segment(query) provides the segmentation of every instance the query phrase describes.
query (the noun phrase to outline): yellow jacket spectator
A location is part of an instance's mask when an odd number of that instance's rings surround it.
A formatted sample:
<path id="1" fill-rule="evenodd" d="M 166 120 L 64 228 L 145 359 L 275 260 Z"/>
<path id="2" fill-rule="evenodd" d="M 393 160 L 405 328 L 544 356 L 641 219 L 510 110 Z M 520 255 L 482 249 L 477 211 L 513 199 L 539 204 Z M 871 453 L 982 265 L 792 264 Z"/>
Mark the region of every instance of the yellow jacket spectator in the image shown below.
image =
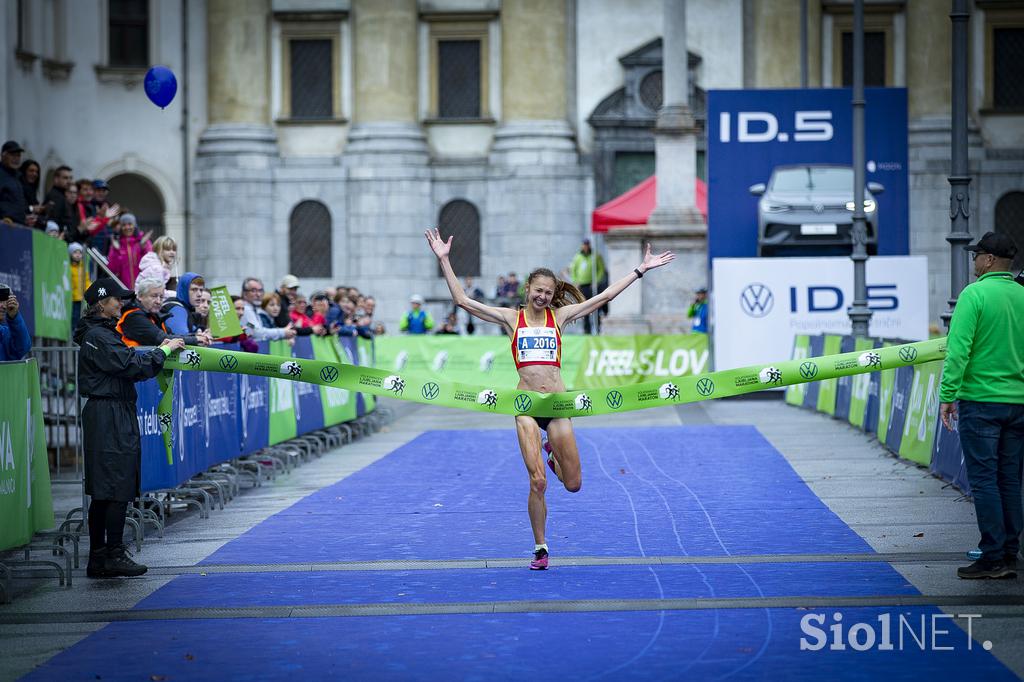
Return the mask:
<path id="1" fill-rule="evenodd" d="M 70 263 L 70 271 L 72 306 L 72 315 L 71 326 L 72 330 L 76 327 L 81 315 L 81 310 L 85 292 L 92 284 L 84 258 L 84 249 L 81 243 L 73 242 L 68 247 Z"/>

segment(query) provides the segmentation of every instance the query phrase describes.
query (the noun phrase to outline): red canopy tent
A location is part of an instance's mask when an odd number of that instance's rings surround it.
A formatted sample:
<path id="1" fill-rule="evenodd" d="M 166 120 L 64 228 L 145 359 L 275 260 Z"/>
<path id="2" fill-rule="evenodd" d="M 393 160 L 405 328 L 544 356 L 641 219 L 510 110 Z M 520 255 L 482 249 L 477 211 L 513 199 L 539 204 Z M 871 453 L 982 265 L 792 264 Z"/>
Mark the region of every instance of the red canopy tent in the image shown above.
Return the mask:
<path id="1" fill-rule="evenodd" d="M 623 194 L 596 208 L 592 213 L 592 232 L 605 232 L 615 227 L 646 224 L 649 216 L 656 206 L 656 176 L 651 176 Z M 707 222 L 707 184 L 697 177 L 695 185 L 696 206 Z"/>

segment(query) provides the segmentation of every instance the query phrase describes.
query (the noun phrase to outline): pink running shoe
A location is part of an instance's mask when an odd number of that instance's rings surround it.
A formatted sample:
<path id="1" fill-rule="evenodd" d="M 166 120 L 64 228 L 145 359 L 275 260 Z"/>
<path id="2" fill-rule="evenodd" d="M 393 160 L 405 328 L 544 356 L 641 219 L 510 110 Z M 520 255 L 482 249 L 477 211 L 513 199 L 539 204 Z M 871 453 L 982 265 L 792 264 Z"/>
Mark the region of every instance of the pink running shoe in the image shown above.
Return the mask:
<path id="1" fill-rule="evenodd" d="M 557 475 L 554 462 L 553 451 L 549 441 L 545 439 L 542 442 L 542 451 L 546 453 L 546 459 L 548 468 Z"/>
<path id="2" fill-rule="evenodd" d="M 544 547 L 534 552 L 534 558 L 530 563 L 530 570 L 546 570 L 549 564 L 548 551 Z"/>

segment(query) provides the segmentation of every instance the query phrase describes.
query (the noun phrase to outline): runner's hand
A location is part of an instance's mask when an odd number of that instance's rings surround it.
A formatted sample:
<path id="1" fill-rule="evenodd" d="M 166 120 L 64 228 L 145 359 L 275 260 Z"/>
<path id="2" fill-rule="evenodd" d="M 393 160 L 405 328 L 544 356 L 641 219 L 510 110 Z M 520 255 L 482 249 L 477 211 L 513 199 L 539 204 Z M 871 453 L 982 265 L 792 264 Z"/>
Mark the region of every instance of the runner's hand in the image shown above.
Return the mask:
<path id="1" fill-rule="evenodd" d="M 448 256 L 452 245 L 453 235 L 448 238 L 447 242 L 443 241 L 437 228 L 431 230 L 429 229 L 424 233 L 429 245 L 439 260 Z"/>
<path id="2" fill-rule="evenodd" d="M 652 255 L 650 243 L 647 243 L 643 263 L 639 266 L 640 272 L 646 272 L 650 270 L 667 264 L 675 259 L 675 254 L 669 251 L 663 252 L 657 255 Z"/>

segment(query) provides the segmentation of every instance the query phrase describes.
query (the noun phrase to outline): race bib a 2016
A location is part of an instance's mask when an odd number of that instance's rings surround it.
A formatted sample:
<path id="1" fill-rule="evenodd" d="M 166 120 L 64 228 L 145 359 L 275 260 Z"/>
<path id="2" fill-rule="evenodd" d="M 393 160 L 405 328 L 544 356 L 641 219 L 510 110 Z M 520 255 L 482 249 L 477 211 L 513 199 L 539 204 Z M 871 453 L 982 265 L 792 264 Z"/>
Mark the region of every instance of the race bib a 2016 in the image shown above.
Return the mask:
<path id="1" fill-rule="evenodd" d="M 517 343 L 517 363 L 546 362 L 557 362 L 558 346 L 558 340 L 555 328 L 551 327 L 523 327 L 518 330 Z"/>

